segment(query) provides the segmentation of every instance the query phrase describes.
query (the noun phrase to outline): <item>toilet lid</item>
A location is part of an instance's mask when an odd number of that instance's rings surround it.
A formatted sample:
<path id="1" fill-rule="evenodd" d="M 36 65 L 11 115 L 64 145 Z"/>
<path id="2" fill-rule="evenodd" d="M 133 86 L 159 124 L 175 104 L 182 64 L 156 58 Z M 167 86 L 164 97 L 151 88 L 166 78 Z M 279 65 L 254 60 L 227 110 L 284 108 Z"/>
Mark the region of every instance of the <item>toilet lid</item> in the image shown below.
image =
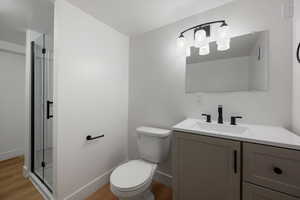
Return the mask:
<path id="1" fill-rule="evenodd" d="M 133 160 L 121 165 L 114 170 L 110 177 L 110 181 L 113 186 L 117 188 L 121 191 L 131 191 L 136 189 L 152 180 L 152 177 L 156 168 L 156 164 L 154 164 L 141 160 Z"/>

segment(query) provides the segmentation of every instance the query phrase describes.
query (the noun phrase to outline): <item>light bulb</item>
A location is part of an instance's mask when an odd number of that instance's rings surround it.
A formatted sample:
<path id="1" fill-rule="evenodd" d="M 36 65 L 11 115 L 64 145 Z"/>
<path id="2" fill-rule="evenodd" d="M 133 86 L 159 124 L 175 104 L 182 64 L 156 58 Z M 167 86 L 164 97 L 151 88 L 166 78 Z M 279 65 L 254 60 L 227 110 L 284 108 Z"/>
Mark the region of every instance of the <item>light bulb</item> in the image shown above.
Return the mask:
<path id="1" fill-rule="evenodd" d="M 199 30 L 195 33 L 195 40 L 200 42 L 204 40 L 205 38 L 206 40 L 206 34 L 205 30 L 201 29 Z"/>
<path id="2" fill-rule="evenodd" d="M 199 48 L 199 55 L 208 55 L 210 52 L 210 48 L 208 43 L 206 46 L 203 46 Z"/>
<path id="3" fill-rule="evenodd" d="M 226 38 L 228 39 L 225 39 L 217 41 L 217 47 L 218 51 L 225 51 L 229 49 L 230 49 L 230 38 Z"/>
<path id="4" fill-rule="evenodd" d="M 203 29 L 198 30 L 195 34 L 195 47 L 198 47 L 207 46 L 207 45 L 209 42 L 209 37 L 207 37 L 206 31 Z"/>
<path id="5" fill-rule="evenodd" d="M 186 41 L 184 36 L 183 35 L 179 35 L 181 36 L 177 38 L 177 44 L 179 48 L 181 48 L 185 47 L 185 45 Z"/>

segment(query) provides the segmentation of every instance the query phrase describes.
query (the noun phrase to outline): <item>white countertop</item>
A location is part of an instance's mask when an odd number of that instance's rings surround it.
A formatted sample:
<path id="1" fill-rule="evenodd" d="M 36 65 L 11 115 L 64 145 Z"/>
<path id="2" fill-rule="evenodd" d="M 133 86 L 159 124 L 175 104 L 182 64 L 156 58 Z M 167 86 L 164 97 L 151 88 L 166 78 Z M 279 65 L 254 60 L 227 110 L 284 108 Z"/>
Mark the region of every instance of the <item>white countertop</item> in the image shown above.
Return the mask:
<path id="1" fill-rule="evenodd" d="M 227 133 L 219 131 L 208 131 L 204 132 L 201 128 L 194 126 L 197 122 L 200 123 L 207 123 L 202 120 L 198 119 L 191 119 L 189 118 L 185 120 L 174 126 L 173 125 L 173 130 L 178 131 L 209 136 L 222 138 L 234 140 L 249 142 L 274 146 L 293 149 L 300 150 L 300 136 L 293 133 L 282 127 L 272 126 L 253 125 L 245 124 L 238 124 L 238 126 L 247 128 L 247 131 L 240 133 Z M 212 122 L 212 124 L 216 124 L 216 122 Z"/>

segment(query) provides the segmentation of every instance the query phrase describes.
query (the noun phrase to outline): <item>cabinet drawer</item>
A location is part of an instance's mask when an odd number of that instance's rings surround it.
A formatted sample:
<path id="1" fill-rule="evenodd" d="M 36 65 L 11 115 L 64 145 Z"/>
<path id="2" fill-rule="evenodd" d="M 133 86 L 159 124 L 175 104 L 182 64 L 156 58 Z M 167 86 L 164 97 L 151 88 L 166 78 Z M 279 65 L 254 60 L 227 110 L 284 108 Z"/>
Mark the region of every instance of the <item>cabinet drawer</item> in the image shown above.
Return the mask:
<path id="1" fill-rule="evenodd" d="M 268 189 L 251 184 L 247 183 L 244 183 L 243 186 L 243 200 L 300 200 L 300 199 L 278 192 L 273 191 Z"/>
<path id="2" fill-rule="evenodd" d="M 243 151 L 244 153 L 243 161 L 244 163 L 244 170 L 243 172 L 244 176 L 244 180 L 255 184 L 263 186 L 285 193 L 295 196 L 300 197 L 300 151 L 286 149 L 282 148 L 278 148 L 269 146 L 246 143 L 244 143 Z"/>

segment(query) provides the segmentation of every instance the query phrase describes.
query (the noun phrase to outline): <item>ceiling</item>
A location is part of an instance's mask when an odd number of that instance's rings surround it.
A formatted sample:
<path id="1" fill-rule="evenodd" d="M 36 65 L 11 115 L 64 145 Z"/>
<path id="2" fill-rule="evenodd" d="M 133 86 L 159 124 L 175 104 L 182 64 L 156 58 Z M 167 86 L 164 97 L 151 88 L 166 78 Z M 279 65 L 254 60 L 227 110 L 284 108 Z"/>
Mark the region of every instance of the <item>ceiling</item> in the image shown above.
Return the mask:
<path id="1" fill-rule="evenodd" d="M 53 16 L 54 6 L 52 0 L 1 0 L 0 7 L 0 39 L 5 41 L 23 45 L 25 44 L 25 36 L 26 29 L 31 29 L 39 32 L 46 33 L 51 32 L 51 26 L 53 23 Z"/>
<path id="2" fill-rule="evenodd" d="M 87 0 L 68 0 L 69 2 L 98 19 L 102 22 L 112 27 L 118 31 L 129 36 L 132 36 L 158 28 L 204 11 L 213 8 L 220 6 L 234 0 Z"/>

